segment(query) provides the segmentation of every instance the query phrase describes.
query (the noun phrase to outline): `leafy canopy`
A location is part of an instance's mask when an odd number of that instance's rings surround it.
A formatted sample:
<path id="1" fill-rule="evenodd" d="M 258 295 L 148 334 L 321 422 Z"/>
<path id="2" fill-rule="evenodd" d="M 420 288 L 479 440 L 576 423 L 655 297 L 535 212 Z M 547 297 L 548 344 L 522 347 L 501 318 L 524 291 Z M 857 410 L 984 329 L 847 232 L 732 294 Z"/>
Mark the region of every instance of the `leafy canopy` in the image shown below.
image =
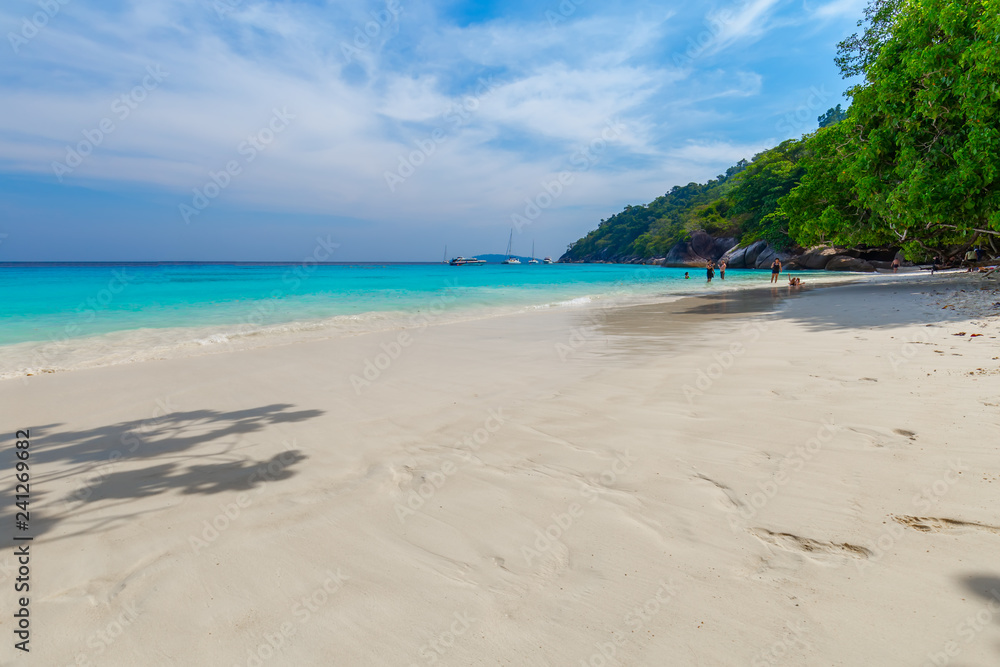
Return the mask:
<path id="1" fill-rule="evenodd" d="M 824 128 L 846 119 L 847 115 L 845 111 L 842 109 L 839 103 L 835 108 L 831 108 L 824 114 L 818 117 L 819 128 Z"/>
<path id="2" fill-rule="evenodd" d="M 936 247 L 967 242 L 977 234 L 1000 231 L 1000 55 L 995 45 L 1000 38 L 1000 0 L 910 0 L 903 2 L 873 2 L 868 14 L 877 18 L 868 34 L 855 40 L 858 50 L 851 60 L 838 59 L 846 73 L 863 71 L 865 81 L 851 90 L 852 103 L 846 120 L 821 130 L 807 140 L 806 174 L 800 187 L 781 204 L 795 236 L 803 243 L 824 236 L 846 243 L 893 243 L 905 246 L 911 254 Z"/>

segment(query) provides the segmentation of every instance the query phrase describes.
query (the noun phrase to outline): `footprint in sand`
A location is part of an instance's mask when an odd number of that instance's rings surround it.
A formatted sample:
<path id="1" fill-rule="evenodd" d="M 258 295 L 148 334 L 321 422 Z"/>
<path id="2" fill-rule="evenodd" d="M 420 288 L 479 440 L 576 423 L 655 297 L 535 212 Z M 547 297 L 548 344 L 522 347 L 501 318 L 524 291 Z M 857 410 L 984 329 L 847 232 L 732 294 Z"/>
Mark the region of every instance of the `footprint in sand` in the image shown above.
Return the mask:
<path id="1" fill-rule="evenodd" d="M 706 482 L 716 489 L 716 500 L 723 509 L 732 510 L 739 510 L 743 505 L 739 500 L 735 492 L 729 487 L 700 473 L 696 473 L 692 478 L 694 480 L 700 480 Z"/>
<path id="2" fill-rule="evenodd" d="M 891 517 L 898 523 L 922 532 L 965 532 L 969 530 L 980 530 L 1000 535 L 1000 527 L 976 522 L 969 522 L 955 519 L 934 517 L 917 517 L 906 515 L 895 516 Z"/>
<path id="3" fill-rule="evenodd" d="M 901 446 L 909 444 L 915 441 L 917 434 L 909 430 L 898 428 L 890 430 L 886 429 L 856 426 L 850 426 L 846 429 L 862 436 L 869 441 L 870 445 L 877 448 L 882 448 L 888 446 Z"/>
<path id="4" fill-rule="evenodd" d="M 790 552 L 804 556 L 816 562 L 831 565 L 841 564 L 847 559 L 869 559 L 873 553 L 867 548 L 845 542 L 841 543 L 811 539 L 790 533 L 778 533 L 762 528 L 752 528 L 749 532 L 765 544 Z"/>

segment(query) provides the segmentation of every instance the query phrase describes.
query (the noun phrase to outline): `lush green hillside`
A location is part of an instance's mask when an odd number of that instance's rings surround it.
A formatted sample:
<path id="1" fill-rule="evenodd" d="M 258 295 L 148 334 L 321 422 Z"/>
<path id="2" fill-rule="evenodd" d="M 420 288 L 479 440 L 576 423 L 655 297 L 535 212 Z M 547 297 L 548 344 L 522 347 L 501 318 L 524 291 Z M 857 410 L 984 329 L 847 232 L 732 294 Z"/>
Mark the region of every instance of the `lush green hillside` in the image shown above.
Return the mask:
<path id="1" fill-rule="evenodd" d="M 732 168 L 709 183 L 679 186 L 645 206 L 629 206 L 571 245 L 564 260 L 622 260 L 663 256 L 676 244 L 700 229 L 715 237 L 735 237 L 744 245 L 763 238 L 779 249 L 819 243 L 902 247 L 910 259 L 959 255 L 974 244 L 994 248 L 1000 232 L 1000 40 L 1000 2 L 996 0 L 871 0 L 859 25 L 865 29 L 840 43 L 835 61 L 845 77 L 861 77 L 861 82 L 847 92 L 853 103 L 845 113 L 839 105 L 818 118 L 818 131 L 782 144 Z"/>
<path id="2" fill-rule="evenodd" d="M 804 149 L 803 141 L 789 140 L 770 150 L 755 156 L 751 162 L 742 161 L 714 179 L 703 184 L 695 183 L 679 186 L 645 206 L 628 206 L 621 212 L 602 222 L 598 228 L 570 246 L 563 259 L 571 261 L 617 260 L 662 257 L 677 243 L 688 240 L 692 232 L 700 230 L 717 237 L 735 237 L 745 244 L 762 238 L 783 249 L 793 245 L 788 233 L 788 219 L 778 211 L 778 202 L 798 183 L 803 171 L 799 165 Z"/>
<path id="3" fill-rule="evenodd" d="M 635 256 L 645 258 L 664 254 L 677 241 L 686 239 L 690 231 L 699 228 L 721 231 L 729 224 L 728 216 L 729 206 L 723 196 L 730 187 L 731 175 L 721 175 L 705 184 L 691 183 L 685 186 L 676 186 L 669 192 L 647 205 L 627 206 L 623 211 L 600 223 L 598 228 L 570 246 L 564 258 L 574 260 L 622 259 Z"/>

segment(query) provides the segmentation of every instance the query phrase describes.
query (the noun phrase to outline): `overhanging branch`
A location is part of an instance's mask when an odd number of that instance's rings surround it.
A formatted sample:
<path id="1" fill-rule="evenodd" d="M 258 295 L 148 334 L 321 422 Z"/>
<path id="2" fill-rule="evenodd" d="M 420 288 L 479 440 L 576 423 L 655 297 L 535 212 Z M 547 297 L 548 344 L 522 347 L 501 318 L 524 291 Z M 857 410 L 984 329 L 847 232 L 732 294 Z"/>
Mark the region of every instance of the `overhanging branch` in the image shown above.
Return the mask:
<path id="1" fill-rule="evenodd" d="M 976 232 L 978 233 L 996 236 L 1000 236 L 1000 232 L 995 231 L 991 230 L 987 230 L 978 228 L 970 228 L 966 230 L 962 228 L 955 225 L 951 225 L 942 223 L 937 223 L 936 227 L 937 226 L 949 229 L 952 229 L 962 231 Z M 927 227 L 930 228 L 931 224 Z"/>

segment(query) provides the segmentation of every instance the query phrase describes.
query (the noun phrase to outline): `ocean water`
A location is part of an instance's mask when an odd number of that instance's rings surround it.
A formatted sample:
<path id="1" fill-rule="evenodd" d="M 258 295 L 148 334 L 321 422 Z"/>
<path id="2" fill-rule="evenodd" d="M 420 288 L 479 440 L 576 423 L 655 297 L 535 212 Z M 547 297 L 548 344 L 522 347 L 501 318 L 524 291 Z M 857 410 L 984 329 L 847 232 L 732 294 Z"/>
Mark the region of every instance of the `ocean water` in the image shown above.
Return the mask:
<path id="1" fill-rule="evenodd" d="M 629 303 L 765 284 L 768 278 L 763 271 L 729 271 L 725 282 L 717 278 L 707 286 L 704 270 L 691 270 L 691 280 L 684 280 L 685 270 L 625 265 L 575 264 L 452 267 L 444 264 L 1 264 L 0 269 L 0 378 L 43 372 L 164 357 L 212 346 L 243 347 L 273 343 L 291 336 L 332 337 L 559 307 L 586 307 L 600 302 Z"/>

